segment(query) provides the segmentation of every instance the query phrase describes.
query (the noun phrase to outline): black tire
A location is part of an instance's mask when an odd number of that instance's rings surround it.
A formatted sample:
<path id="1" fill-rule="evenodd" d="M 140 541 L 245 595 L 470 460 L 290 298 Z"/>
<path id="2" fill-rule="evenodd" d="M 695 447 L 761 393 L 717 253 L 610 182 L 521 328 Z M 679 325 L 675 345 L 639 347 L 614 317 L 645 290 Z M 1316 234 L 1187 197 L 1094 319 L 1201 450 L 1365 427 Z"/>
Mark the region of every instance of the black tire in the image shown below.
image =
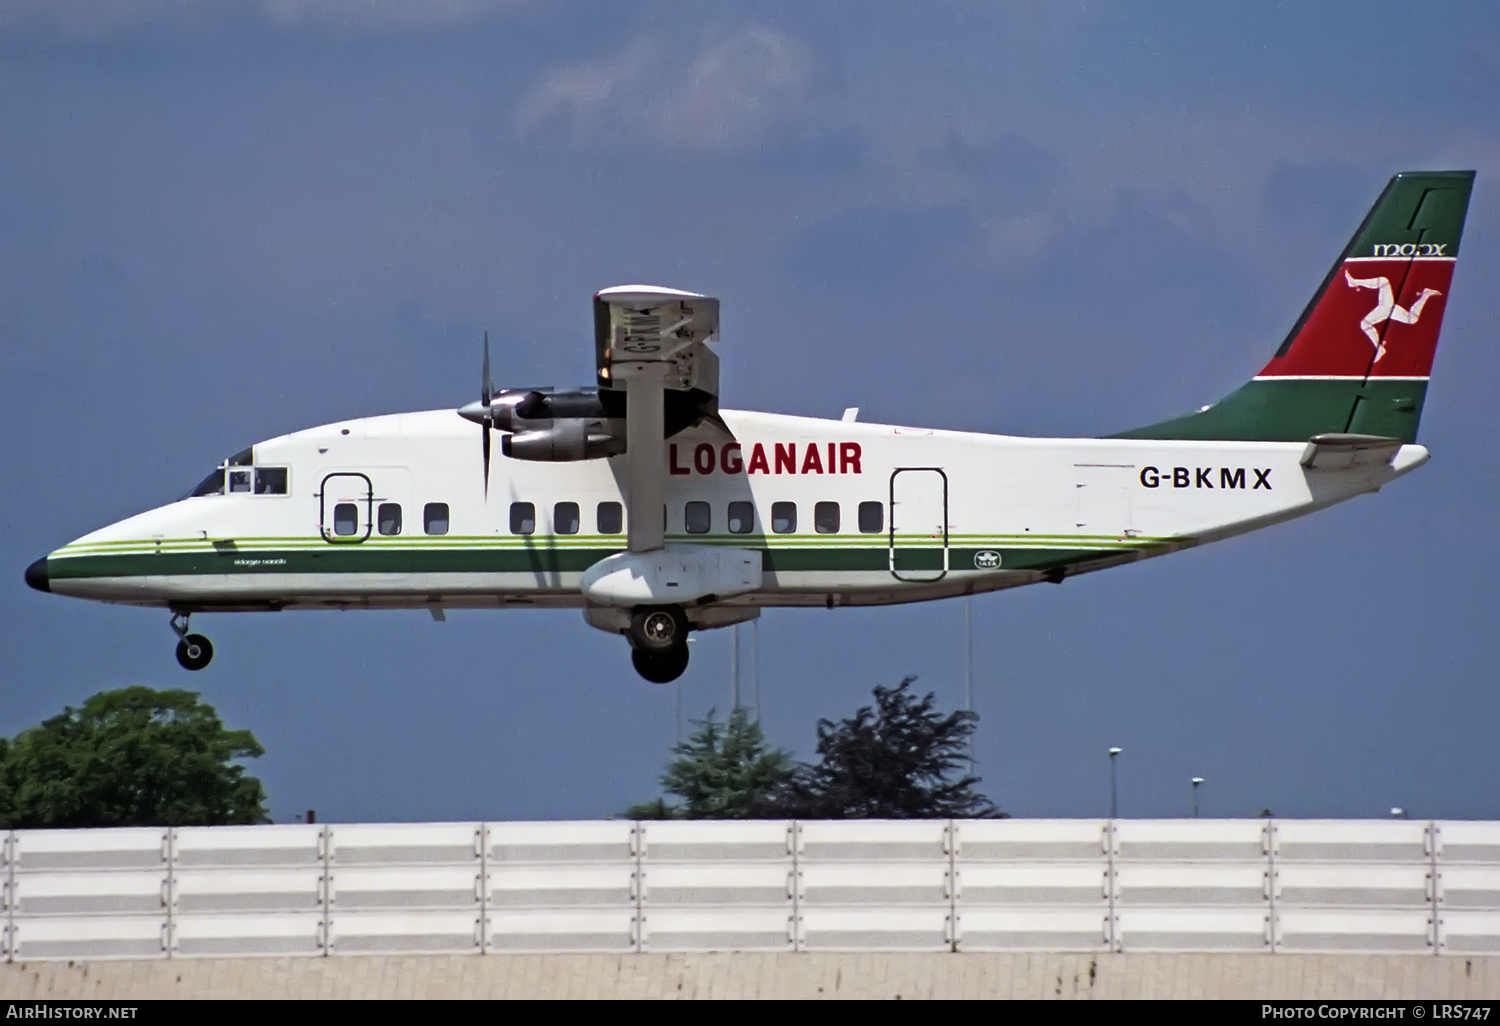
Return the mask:
<path id="1" fill-rule="evenodd" d="M 628 638 L 634 649 L 653 655 L 665 653 L 679 647 L 685 649 L 687 636 L 690 626 L 686 616 L 680 607 L 655 607 L 636 610 L 632 616 Z"/>
<path id="2" fill-rule="evenodd" d="M 189 634 L 179 641 L 176 650 L 176 658 L 181 666 L 191 671 L 201 670 L 209 664 L 213 657 L 213 646 L 205 636 L 197 634 Z"/>
<path id="3" fill-rule="evenodd" d="M 632 664 L 640 676 L 649 682 L 659 684 L 669 683 L 677 679 L 686 670 L 689 660 L 688 646 L 684 643 L 663 653 L 649 653 L 638 648 L 632 651 Z"/>

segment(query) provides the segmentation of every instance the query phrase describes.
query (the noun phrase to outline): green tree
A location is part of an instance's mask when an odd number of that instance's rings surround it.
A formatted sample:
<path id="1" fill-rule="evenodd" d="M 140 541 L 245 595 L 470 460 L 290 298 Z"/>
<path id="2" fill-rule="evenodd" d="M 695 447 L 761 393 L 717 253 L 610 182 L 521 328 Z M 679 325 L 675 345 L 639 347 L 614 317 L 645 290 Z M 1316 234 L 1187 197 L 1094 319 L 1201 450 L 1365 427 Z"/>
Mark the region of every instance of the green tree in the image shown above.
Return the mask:
<path id="1" fill-rule="evenodd" d="M 866 706 L 838 724 L 820 718 L 817 727 L 819 763 L 800 766 L 793 780 L 778 794 L 777 807 L 780 816 L 805 819 L 905 818 L 946 818 L 1003 816 L 988 798 L 973 790 L 980 778 L 966 775 L 950 780 L 961 767 L 978 716 L 965 710 L 945 715 L 936 710 L 932 692 L 920 699 L 909 690 L 916 678 L 908 676 L 896 688 L 875 687 L 875 707 Z"/>
<path id="2" fill-rule="evenodd" d="M 263 786 L 232 760 L 258 757 L 265 751 L 249 731 L 226 729 L 215 710 L 192 692 L 135 686 L 101 693 L 18 735 L 0 754 L 0 809 L 5 825 L 13 828 L 218 825 L 268 822 Z"/>
<path id="3" fill-rule="evenodd" d="M 744 709 L 737 709 L 723 722 L 715 720 L 712 709 L 706 719 L 694 722 L 696 728 L 687 741 L 673 747 L 674 758 L 660 780 L 665 792 L 683 799 L 680 805 L 668 805 L 664 798 L 631 807 L 625 814 L 630 819 L 748 819 L 774 816 L 774 798 L 794 773 L 792 761 L 784 751 L 768 746 L 758 722 L 750 720 Z"/>
<path id="4" fill-rule="evenodd" d="M 7 739 L 0 736 L 0 829 L 13 820 L 14 804 L 14 792 L 6 769 L 11 751 L 11 742 Z"/>

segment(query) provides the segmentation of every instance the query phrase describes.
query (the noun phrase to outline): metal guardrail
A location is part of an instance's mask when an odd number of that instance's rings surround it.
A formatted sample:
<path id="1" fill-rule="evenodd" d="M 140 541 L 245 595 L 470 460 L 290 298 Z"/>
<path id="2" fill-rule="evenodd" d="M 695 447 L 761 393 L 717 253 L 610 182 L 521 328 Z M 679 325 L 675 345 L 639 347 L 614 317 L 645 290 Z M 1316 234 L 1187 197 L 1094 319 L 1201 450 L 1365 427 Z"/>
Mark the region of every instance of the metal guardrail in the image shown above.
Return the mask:
<path id="1" fill-rule="evenodd" d="M 754 951 L 1185 951 L 1493 953 L 1500 950 L 1500 822 L 1262 820 L 651 821 L 359 824 L 9 832 L 3 835 L 3 955 L 8 960 L 399 953 Z"/>

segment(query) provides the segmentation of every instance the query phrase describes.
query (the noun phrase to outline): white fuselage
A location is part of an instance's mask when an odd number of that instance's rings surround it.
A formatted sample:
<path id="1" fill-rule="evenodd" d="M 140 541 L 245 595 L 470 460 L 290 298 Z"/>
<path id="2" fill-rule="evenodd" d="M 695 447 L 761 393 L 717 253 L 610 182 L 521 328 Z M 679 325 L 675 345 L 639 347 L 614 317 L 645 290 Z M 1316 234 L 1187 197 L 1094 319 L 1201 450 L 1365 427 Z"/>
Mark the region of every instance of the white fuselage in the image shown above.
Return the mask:
<path id="1" fill-rule="evenodd" d="M 1157 555 L 1286 520 L 1378 488 L 1428 459 L 1423 447 L 1405 444 L 1388 463 L 1345 470 L 1306 469 L 1303 443 L 1033 439 L 724 410 L 728 433 L 708 422 L 668 439 L 666 545 L 727 545 L 765 553 L 762 587 L 693 613 L 696 627 L 733 622 L 764 606 L 885 604 L 944 597 L 1037 582 Z M 253 467 L 235 477 L 249 489 L 180 500 L 94 531 L 48 556 L 52 592 L 106 601 L 170 607 L 181 611 L 369 607 L 586 606 L 579 581 L 590 565 L 625 548 L 626 538 L 609 505 L 624 502 L 624 456 L 563 463 L 525 462 L 493 454 L 487 495 L 483 486 L 479 429 L 450 410 L 355 419 L 285 435 L 254 446 L 255 468 L 285 468 L 285 494 L 255 494 Z"/>

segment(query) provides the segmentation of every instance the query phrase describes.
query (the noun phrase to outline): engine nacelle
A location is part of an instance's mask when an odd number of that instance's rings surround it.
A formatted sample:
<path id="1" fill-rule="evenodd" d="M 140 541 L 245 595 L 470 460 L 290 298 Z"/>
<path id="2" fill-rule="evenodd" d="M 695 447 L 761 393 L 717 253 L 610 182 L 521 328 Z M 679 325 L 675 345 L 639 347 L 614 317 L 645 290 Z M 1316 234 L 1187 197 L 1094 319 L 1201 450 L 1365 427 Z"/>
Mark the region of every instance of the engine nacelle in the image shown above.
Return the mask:
<path id="1" fill-rule="evenodd" d="M 523 460 L 550 462 L 563 462 L 601 458 L 625 452 L 626 441 L 624 422 L 615 420 L 570 418 L 546 422 L 541 426 L 501 436 L 501 451 L 507 457 Z"/>
<path id="2" fill-rule="evenodd" d="M 543 396 L 540 392 L 507 390 L 495 396 L 491 401 L 488 408 L 490 423 L 499 430 L 511 432 L 523 430 L 524 421 L 537 419 L 536 415 L 541 411 Z"/>
<path id="3" fill-rule="evenodd" d="M 491 425 L 503 431 L 516 432 L 547 429 L 553 420 L 570 420 L 575 419 L 594 420 L 606 418 L 604 404 L 596 389 L 580 389 L 557 391 L 506 389 L 493 398 L 488 408 Z"/>

